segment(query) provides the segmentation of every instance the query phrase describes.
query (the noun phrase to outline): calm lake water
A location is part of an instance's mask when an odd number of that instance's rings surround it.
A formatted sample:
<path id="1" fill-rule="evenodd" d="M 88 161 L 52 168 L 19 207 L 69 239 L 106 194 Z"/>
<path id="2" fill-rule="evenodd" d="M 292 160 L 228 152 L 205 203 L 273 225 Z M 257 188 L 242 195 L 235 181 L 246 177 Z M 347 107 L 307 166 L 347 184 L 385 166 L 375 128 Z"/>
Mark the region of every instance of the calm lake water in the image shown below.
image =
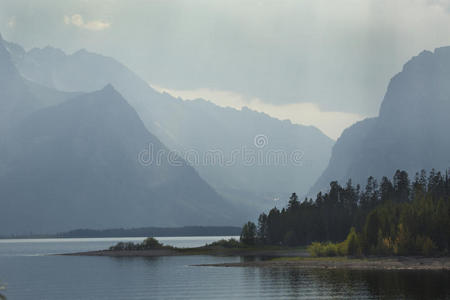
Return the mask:
<path id="1" fill-rule="evenodd" d="M 404 271 L 352 271 L 320 270 L 299 270 L 283 268 L 235 268 L 197 267 L 191 265 L 209 263 L 238 262 L 247 258 L 227 257 L 193 256 L 146 258 L 80 257 L 68 256 L 52 256 L 48 254 L 105 249 L 119 241 L 140 241 L 144 238 L 101 238 L 99 239 L 57 239 L 35 240 L 0 240 L 0 282 L 8 287 L 4 294 L 10 299 L 210 299 L 241 298 L 296 299 L 327 298 L 339 299 L 360 298 L 373 299 L 383 298 L 404 299 L 450 299 L 450 273 L 431 271 L 422 272 Z M 180 237 L 178 238 L 158 238 L 162 243 L 181 247 L 199 246 L 221 238 L 219 237 Z"/>

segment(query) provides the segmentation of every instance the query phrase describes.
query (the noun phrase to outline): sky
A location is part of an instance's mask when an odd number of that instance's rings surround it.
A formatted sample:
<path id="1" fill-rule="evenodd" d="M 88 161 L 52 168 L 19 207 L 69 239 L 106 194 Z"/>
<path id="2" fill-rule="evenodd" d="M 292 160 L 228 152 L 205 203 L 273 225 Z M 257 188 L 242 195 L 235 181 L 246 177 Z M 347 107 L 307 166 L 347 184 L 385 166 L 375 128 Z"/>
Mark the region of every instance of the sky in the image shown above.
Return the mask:
<path id="1" fill-rule="evenodd" d="M 366 117 L 376 116 L 390 78 L 401 70 L 405 62 L 425 49 L 429 50 L 450 44 L 450 2 L 442 0 L 318 0 L 297 1 L 183 0 L 160 1 L 140 0 L 0 0 L 0 31 L 5 39 L 19 43 L 27 49 L 50 45 L 71 53 L 81 48 L 113 57 L 128 66 L 155 88 L 187 99 L 204 98 L 220 105 L 239 108 L 246 106 L 281 119 L 289 119 L 295 123 L 316 126 L 335 140 L 347 126 Z"/>

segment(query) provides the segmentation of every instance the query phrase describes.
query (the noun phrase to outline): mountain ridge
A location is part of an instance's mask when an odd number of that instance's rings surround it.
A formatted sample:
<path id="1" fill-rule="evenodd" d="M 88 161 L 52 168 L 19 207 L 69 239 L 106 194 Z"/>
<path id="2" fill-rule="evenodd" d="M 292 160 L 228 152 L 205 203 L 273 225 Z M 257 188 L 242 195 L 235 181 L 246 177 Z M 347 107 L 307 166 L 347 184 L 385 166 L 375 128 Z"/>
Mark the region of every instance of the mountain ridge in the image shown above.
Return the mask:
<path id="1" fill-rule="evenodd" d="M 2 134 L 0 142 L 0 202 L 2 209 L 0 234 L 16 234 L 65 231 L 86 226 L 97 228 L 140 226 L 221 225 L 239 225 L 245 218 L 246 211 L 244 206 L 237 208 L 226 201 L 219 195 L 180 157 L 174 156 L 154 135 L 149 132 L 136 112 L 115 88 L 109 83 L 100 90 L 89 93 L 64 93 L 42 87 L 20 76 L 4 46 L 0 43 L 0 65 L 9 66 L 9 73 L 3 69 L 0 85 L 4 85 L 2 101 L 13 106 L 20 104 L 25 113 L 8 124 L 6 134 Z M 141 152 L 149 148 L 149 144 L 161 158 L 157 163 L 147 164 L 138 159 Z M 55 98 L 42 103 L 50 95 Z M 34 93 L 41 93 L 37 98 Z"/>
<path id="2" fill-rule="evenodd" d="M 46 51 L 37 49 L 22 56 L 18 53 L 14 62 L 24 76 L 46 86 L 65 91 L 92 91 L 110 82 L 136 110 L 149 131 L 156 135 L 169 149 L 186 154 L 196 150 L 202 158 L 217 149 L 222 150 L 225 156 L 230 156 L 233 150 L 245 148 L 262 151 L 266 156 L 268 152 L 281 151 L 287 156 L 295 152 L 303 152 L 303 163 L 295 166 L 267 166 L 238 168 L 242 161 L 238 161 L 232 166 L 192 164 L 203 178 L 221 194 L 232 200 L 254 206 L 256 210 L 272 208 L 274 198 L 288 199 L 291 192 L 295 191 L 304 195 L 325 168 L 331 154 L 331 148 L 334 142 L 315 127 L 296 124 L 285 120 L 279 120 L 265 114 L 247 109 L 238 110 L 231 108 L 222 108 L 206 100 L 185 101 L 165 93 L 157 92 L 129 69 L 112 58 L 85 51 L 65 55 L 63 60 L 52 61 Z M 257 136 L 266 136 L 269 144 L 262 148 L 255 148 L 254 140 Z"/>
<path id="3" fill-rule="evenodd" d="M 346 129 L 334 146 L 328 167 L 310 191 L 310 195 L 326 189 L 329 182 L 333 180 L 337 180 L 342 183 L 349 179 L 356 183 L 363 185 L 370 175 L 380 180 L 382 176 L 390 176 L 398 169 L 403 169 L 412 175 L 422 169 L 429 170 L 434 169 L 443 171 L 450 166 L 450 141 L 445 130 L 448 125 L 448 117 L 450 110 L 450 46 L 437 48 L 433 51 L 423 51 L 409 60 L 403 67 L 401 71 L 390 80 L 382 103 L 380 107 L 379 116 L 356 124 Z"/>
<path id="4" fill-rule="evenodd" d="M 84 226 L 99 228 L 152 225 L 190 225 L 207 224 L 222 225 L 239 223 L 238 210 L 229 205 L 199 177 L 195 170 L 180 159 L 181 164 L 162 159 L 159 165 L 144 166 L 138 159 L 139 152 L 150 142 L 155 150 L 167 156 L 169 152 L 145 127 L 132 107 L 110 85 L 99 91 L 81 95 L 58 105 L 38 110 L 25 119 L 10 136 L 6 167 L 0 177 L 0 192 L 5 215 L 0 221 L 1 229 L 10 228 L 14 233 L 35 232 L 52 232 L 77 228 Z"/>

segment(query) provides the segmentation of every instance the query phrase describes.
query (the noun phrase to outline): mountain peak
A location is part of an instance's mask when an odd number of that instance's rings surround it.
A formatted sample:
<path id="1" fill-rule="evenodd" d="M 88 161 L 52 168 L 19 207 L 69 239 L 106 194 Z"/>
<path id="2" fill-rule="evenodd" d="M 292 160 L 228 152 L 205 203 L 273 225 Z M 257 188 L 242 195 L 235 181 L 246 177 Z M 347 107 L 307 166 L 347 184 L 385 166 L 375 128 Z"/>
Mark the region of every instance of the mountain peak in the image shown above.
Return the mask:
<path id="1" fill-rule="evenodd" d="M 127 102 L 120 93 L 116 90 L 112 84 L 109 83 L 102 88 L 102 89 L 97 91 L 96 93 L 102 94 L 104 97 L 108 99 L 108 101 L 114 101 Z"/>
<path id="2" fill-rule="evenodd" d="M 67 55 L 61 49 L 50 46 L 47 46 L 43 48 L 42 51 L 58 56 L 62 56 L 63 57 Z"/>
<path id="3" fill-rule="evenodd" d="M 89 54 L 89 53 L 86 49 L 82 48 L 78 50 L 72 54 L 72 55 L 76 56 Z"/>
<path id="4" fill-rule="evenodd" d="M 313 193 L 326 187 L 331 180 L 338 180 L 343 183 L 350 179 L 355 183 L 364 184 L 369 175 L 379 179 L 383 176 L 389 176 L 399 169 L 404 170 L 412 174 L 422 169 L 429 170 L 433 168 L 440 170 L 450 165 L 450 142 L 447 131 L 450 108 L 450 46 L 434 49 L 434 52 L 424 51 L 411 59 L 406 63 L 401 72 L 395 75 L 390 82 L 380 108 L 379 116 L 372 119 L 366 119 L 346 129 L 336 143 L 328 167 L 315 185 Z"/>
<path id="5" fill-rule="evenodd" d="M 11 56 L 5 44 L 3 38 L 2 40 L 0 36 L 0 78 L 4 84 L 5 82 L 6 84 L 6 78 L 9 78 L 18 77 L 18 73 L 11 59 Z"/>
<path id="6" fill-rule="evenodd" d="M 382 118 L 395 119 L 401 123 L 412 118 L 421 118 L 430 119 L 425 117 L 439 106 L 441 111 L 445 111 L 449 106 L 447 95 L 450 93 L 450 88 L 448 84 L 450 77 L 450 47 L 443 47 L 434 49 L 434 52 L 424 51 L 410 59 L 404 66 L 401 72 L 395 75 L 391 80 L 389 84 L 381 106 L 379 116 Z M 407 106 L 409 114 L 403 113 Z"/>
<path id="7" fill-rule="evenodd" d="M 109 92 L 117 92 L 114 88 L 112 84 L 110 83 L 109 83 L 103 87 L 102 90 L 102 91 Z"/>
<path id="8" fill-rule="evenodd" d="M 443 47 L 435 48 L 434 53 L 438 56 L 446 55 L 446 56 L 450 55 L 450 46 L 445 46 Z"/>
<path id="9" fill-rule="evenodd" d="M 4 41 L 1 36 L 0 34 L 0 59 L 4 58 L 5 55 L 9 55 L 5 45 L 4 42 Z"/>

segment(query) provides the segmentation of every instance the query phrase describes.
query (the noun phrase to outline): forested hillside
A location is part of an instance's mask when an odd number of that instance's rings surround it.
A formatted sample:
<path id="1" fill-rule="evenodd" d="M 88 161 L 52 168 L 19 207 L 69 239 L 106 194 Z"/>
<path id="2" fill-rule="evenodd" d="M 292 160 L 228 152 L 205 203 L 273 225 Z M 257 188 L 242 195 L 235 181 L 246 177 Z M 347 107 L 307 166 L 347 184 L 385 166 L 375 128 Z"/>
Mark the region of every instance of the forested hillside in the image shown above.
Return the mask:
<path id="1" fill-rule="evenodd" d="M 347 244 L 327 245 L 338 249 L 333 252 L 339 252 L 339 246 L 345 246 L 348 254 L 421 254 L 425 255 L 436 254 L 448 254 L 450 238 L 450 179 L 447 173 L 443 174 L 432 169 L 428 175 L 425 171 L 417 173 L 411 183 L 407 172 L 398 169 L 391 180 L 384 176 L 379 184 L 374 177 L 369 177 L 365 187 L 353 186 L 350 180 L 342 187 L 337 181 L 330 182 L 330 191 L 326 193 L 319 193 L 314 201 L 310 198 L 300 202 L 296 194 L 292 194 L 288 207 L 280 209 L 274 208 L 267 214 L 263 213 L 259 216 L 255 239 L 259 244 L 306 245 L 315 242 L 340 242 L 346 239 Z M 350 252 L 347 243 L 351 243 Z"/>

